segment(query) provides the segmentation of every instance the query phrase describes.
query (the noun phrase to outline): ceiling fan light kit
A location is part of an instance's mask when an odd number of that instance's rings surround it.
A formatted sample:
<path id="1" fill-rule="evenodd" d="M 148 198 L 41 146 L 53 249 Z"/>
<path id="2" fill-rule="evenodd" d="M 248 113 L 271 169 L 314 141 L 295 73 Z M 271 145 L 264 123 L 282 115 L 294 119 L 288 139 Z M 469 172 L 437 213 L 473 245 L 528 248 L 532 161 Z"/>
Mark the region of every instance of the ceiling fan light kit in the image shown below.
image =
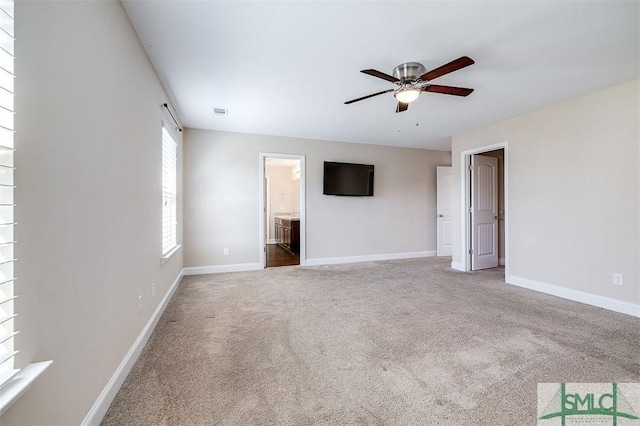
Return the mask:
<path id="1" fill-rule="evenodd" d="M 394 94 L 394 96 L 398 102 L 404 103 L 406 104 L 410 103 L 414 101 L 419 97 L 421 93 L 421 89 L 417 87 L 413 86 L 405 87 L 397 90 Z"/>
<path id="2" fill-rule="evenodd" d="M 400 87 L 397 89 L 390 89 L 345 102 L 345 104 L 350 104 L 356 102 L 386 93 L 393 92 L 397 102 L 396 113 L 402 112 L 408 110 L 408 104 L 416 100 L 424 91 L 459 96 L 467 96 L 473 92 L 473 89 L 448 86 L 425 84 L 420 85 L 441 76 L 458 70 L 473 64 L 474 62 L 471 58 L 464 56 L 428 72 L 422 64 L 415 62 L 409 62 L 401 64 L 393 69 L 392 76 L 373 69 L 362 70 L 361 72 L 394 83 Z"/>

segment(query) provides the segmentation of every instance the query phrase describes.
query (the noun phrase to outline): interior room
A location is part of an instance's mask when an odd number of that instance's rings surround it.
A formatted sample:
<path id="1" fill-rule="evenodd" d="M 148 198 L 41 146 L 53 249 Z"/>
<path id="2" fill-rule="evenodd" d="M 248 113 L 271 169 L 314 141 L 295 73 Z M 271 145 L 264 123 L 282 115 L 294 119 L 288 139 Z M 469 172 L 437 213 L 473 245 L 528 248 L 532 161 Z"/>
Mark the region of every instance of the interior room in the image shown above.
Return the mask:
<path id="1" fill-rule="evenodd" d="M 265 267 L 291 266 L 300 265 L 300 216 L 301 194 L 301 160 L 289 158 L 266 157 L 264 162 L 265 184 L 264 198 L 266 231 L 265 236 Z"/>
<path id="2" fill-rule="evenodd" d="M 0 425 L 271 424 L 558 424 L 586 412 L 562 410 L 555 393 L 582 395 L 574 384 L 594 384 L 589 394 L 625 396 L 614 416 L 638 417 L 640 406 L 640 5 L 638 1 L 289 2 L 285 1 L 0 0 L 0 401 Z"/>

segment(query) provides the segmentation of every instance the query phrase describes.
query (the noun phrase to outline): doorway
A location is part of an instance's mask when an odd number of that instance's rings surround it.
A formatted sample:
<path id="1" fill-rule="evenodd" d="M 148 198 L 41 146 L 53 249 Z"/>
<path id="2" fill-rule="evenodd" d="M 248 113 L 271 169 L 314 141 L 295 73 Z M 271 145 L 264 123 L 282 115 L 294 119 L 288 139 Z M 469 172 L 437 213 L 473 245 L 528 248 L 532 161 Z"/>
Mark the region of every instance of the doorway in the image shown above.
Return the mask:
<path id="1" fill-rule="evenodd" d="M 470 271 L 492 268 L 503 265 L 508 276 L 509 257 L 508 240 L 508 142 L 496 144 L 462 152 L 461 156 L 462 168 L 462 213 L 461 217 L 463 270 Z"/>
<path id="2" fill-rule="evenodd" d="M 305 253 L 305 214 L 304 156 L 287 154 L 270 154 L 262 153 L 260 157 L 261 204 L 260 211 L 260 233 L 261 261 L 264 268 L 281 266 L 304 265 Z"/>

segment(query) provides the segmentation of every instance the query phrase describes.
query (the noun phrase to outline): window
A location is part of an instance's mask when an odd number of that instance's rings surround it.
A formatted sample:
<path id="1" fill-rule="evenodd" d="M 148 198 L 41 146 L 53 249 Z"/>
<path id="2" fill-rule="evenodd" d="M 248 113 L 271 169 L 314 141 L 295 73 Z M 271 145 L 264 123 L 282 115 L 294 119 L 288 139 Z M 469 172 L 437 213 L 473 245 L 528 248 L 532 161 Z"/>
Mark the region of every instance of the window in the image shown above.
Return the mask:
<path id="1" fill-rule="evenodd" d="M 14 98 L 13 1 L 9 0 L 2 0 L 0 4 L 0 385 L 10 380 L 18 371 L 14 365 L 14 357 L 17 352 L 14 348 L 14 336 L 18 333 L 15 329 L 14 292 L 14 218 L 13 196 L 14 188 L 13 158 L 14 144 Z"/>
<path id="2" fill-rule="evenodd" d="M 14 275 L 14 224 L 14 65 L 14 0 L 0 0 L 0 415 L 17 400 L 40 374 L 51 365 L 52 361 L 32 363 L 21 369 L 17 368 L 14 362 L 14 357 L 18 352 L 14 346 L 14 338 L 18 332 L 15 327 L 16 310 L 13 303 L 17 296 L 14 292 L 14 284 L 16 279 Z"/>
<path id="3" fill-rule="evenodd" d="M 167 258 L 178 248 L 177 243 L 177 144 L 175 140 L 166 128 L 163 125 L 162 134 L 162 255 L 163 259 Z"/>

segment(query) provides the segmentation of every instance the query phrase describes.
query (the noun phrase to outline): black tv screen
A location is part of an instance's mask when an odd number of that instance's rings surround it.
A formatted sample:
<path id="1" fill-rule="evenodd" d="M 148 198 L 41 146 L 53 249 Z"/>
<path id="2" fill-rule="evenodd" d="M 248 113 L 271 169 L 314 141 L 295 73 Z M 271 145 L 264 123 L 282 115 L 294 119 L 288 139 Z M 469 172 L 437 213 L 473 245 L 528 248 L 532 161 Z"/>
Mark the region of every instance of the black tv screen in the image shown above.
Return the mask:
<path id="1" fill-rule="evenodd" d="M 373 196 L 374 172 L 374 165 L 369 165 L 332 162 L 324 162 L 324 177 L 323 194 L 327 195 L 350 196 Z"/>

